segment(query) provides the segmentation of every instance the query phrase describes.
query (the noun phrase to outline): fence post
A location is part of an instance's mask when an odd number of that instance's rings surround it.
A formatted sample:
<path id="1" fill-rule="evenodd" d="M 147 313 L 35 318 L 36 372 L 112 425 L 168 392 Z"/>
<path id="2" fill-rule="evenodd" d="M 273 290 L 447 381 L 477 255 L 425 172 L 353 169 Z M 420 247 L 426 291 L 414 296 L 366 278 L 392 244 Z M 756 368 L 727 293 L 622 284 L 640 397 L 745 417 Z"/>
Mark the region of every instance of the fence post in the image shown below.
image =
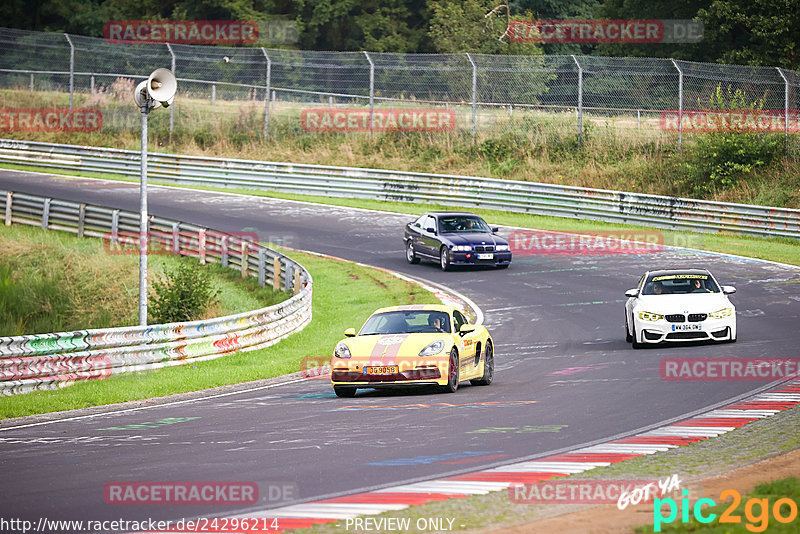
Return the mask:
<path id="1" fill-rule="evenodd" d="M 368 61 L 370 66 L 369 89 L 370 122 L 370 134 L 371 136 L 373 131 L 374 125 L 374 64 L 369 55 L 367 51 L 363 51 Z"/>
<path id="2" fill-rule="evenodd" d="M 778 72 L 784 81 L 785 89 L 784 115 L 785 137 L 785 151 L 788 155 L 788 144 L 789 140 L 788 131 L 788 126 L 789 100 L 790 92 L 789 83 L 787 78 L 780 67 L 776 67 Z"/>
<path id="3" fill-rule="evenodd" d="M 212 84 L 211 101 L 211 103 L 212 107 L 215 103 L 216 93 L 216 85 L 214 84 Z"/>
<path id="4" fill-rule="evenodd" d="M 578 119 L 577 117 L 578 125 L 578 141 L 581 142 L 582 141 L 582 137 L 583 109 L 583 71 L 582 67 L 580 63 L 577 59 L 575 55 L 571 56 L 578 68 Z"/>
<path id="5" fill-rule="evenodd" d="M 682 126 L 683 104 L 683 71 L 674 59 L 670 58 L 670 60 L 678 72 L 679 74 L 679 92 L 678 113 L 679 123 L 678 134 L 678 144 L 679 148 L 682 148 Z"/>
<path id="6" fill-rule="evenodd" d="M 69 109 L 72 110 L 73 108 L 74 84 L 74 46 L 71 40 L 69 34 L 65 33 L 66 40 L 68 41 L 70 48 L 70 90 Z"/>
<path id="7" fill-rule="evenodd" d="M 32 72 L 30 75 L 30 94 L 32 95 L 34 91 L 34 75 Z"/>
<path id="8" fill-rule="evenodd" d="M 165 43 L 171 56 L 171 70 L 173 74 L 177 76 L 176 71 L 176 57 L 173 51 L 172 47 L 170 43 Z M 174 100 L 171 106 L 170 104 L 170 114 L 169 129 L 169 133 L 172 134 L 174 125 Z"/>
<path id="9" fill-rule="evenodd" d="M 465 53 L 472 67 L 472 103 L 471 101 L 472 109 L 472 120 L 471 133 L 474 144 L 475 139 L 476 129 L 476 117 L 477 95 L 477 67 L 475 63 L 472 58 L 470 53 Z"/>
<path id="10" fill-rule="evenodd" d="M 264 133 L 265 139 L 268 135 L 270 114 L 270 101 L 271 79 L 271 60 L 264 47 L 260 47 L 266 59 L 267 64 L 266 69 L 266 76 L 265 80 L 266 84 L 265 89 L 266 89 L 265 98 L 265 110 Z"/>

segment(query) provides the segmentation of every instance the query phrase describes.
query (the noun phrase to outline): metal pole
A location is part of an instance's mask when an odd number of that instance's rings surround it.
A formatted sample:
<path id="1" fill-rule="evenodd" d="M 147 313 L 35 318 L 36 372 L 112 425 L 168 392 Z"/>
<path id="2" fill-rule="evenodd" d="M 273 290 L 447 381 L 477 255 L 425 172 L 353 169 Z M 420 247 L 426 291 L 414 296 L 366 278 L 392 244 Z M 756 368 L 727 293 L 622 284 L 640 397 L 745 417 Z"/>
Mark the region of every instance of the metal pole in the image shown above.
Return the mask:
<path id="1" fill-rule="evenodd" d="M 212 107 L 215 103 L 216 95 L 216 85 L 214 84 L 212 84 L 211 101 L 211 103 Z"/>
<path id="2" fill-rule="evenodd" d="M 266 80 L 265 107 L 264 138 L 268 137 L 270 114 L 270 98 L 269 98 L 271 87 L 271 60 L 263 46 L 261 49 L 266 59 L 267 65 L 265 82 Z"/>
<path id="3" fill-rule="evenodd" d="M 33 94 L 34 90 L 34 75 L 32 72 L 30 75 L 30 94 Z"/>
<path id="4" fill-rule="evenodd" d="M 140 187 L 140 229 L 139 286 L 139 326 L 147 326 L 147 266 L 148 238 L 147 234 L 148 228 L 147 189 L 147 141 L 148 137 L 147 126 L 147 121 L 149 109 L 149 105 L 146 105 L 141 108 L 141 164 Z"/>
<path id="5" fill-rule="evenodd" d="M 173 51 L 172 47 L 170 43 L 165 43 L 171 56 L 171 71 L 174 75 L 176 71 L 176 57 Z M 174 102 L 170 107 L 169 133 L 172 134 L 174 126 Z"/>
<path id="6" fill-rule="evenodd" d="M 371 136 L 373 131 L 374 125 L 374 64 L 369 55 L 367 51 L 363 51 L 370 65 L 369 94 L 370 116 L 370 134 Z"/>
<path id="7" fill-rule="evenodd" d="M 72 110 L 73 108 L 74 82 L 74 47 L 69 35 L 65 33 L 65 36 L 70 46 L 70 80 L 69 84 L 70 86 L 70 90 L 69 109 Z"/>
<path id="8" fill-rule="evenodd" d="M 785 105 L 784 109 L 785 135 L 785 150 L 788 155 L 788 144 L 789 140 L 788 133 L 788 126 L 789 100 L 790 92 L 789 83 L 787 78 L 780 67 L 776 67 L 778 72 L 784 81 L 785 87 Z"/>
<path id="9" fill-rule="evenodd" d="M 95 91 L 95 76 L 93 73 L 90 78 L 90 94 L 93 95 L 94 95 Z"/>
<path id="10" fill-rule="evenodd" d="M 574 61 L 578 68 L 578 137 L 579 143 L 582 139 L 583 121 L 583 70 L 581 65 L 575 56 L 576 55 L 571 55 Z"/>
<path id="11" fill-rule="evenodd" d="M 683 71 L 674 59 L 670 59 L 670 60 L 678 71 L 679 73 L 679 107 L 678 111 L 679 125 L 678 131 L 679 129 L 678 144 L 679 148 L 682 148 L 682 130 L 683 100 Z"/>
<path id="12" fill-rule="evenodd" d="M 475 63 L 472 58 L 470 53 L 465 53 L 472 67 L 472 121 L 471 134 L 474 142 L 476 131 L 476 117 L 477 95 L 477 68 Z"/>

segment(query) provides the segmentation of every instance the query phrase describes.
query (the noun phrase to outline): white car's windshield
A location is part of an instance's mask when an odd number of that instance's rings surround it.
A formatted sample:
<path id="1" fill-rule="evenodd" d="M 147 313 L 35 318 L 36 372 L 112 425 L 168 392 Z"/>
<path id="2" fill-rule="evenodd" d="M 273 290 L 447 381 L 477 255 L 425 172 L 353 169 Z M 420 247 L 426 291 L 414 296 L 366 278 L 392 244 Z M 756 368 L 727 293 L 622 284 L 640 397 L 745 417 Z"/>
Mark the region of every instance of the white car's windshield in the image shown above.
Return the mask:
<path id="1" fill-rule="evenodd" d="M 657 275 L 651 276 L 645 283 L 642 292 L 643 295 L 685 294 L 696 294 L 719 293 L 720 289 L 711 276 L 707 274 L 689 273 L 677 273 L 679 274 Z"/>
<path id="2" fill-rule="evenodd" d="M 358 335 L 391 334 L 451 332 L 449 314 L 441 311 L 427 310 L 404 310 L 377 314 L 370 317 L 360 331 Z"/>

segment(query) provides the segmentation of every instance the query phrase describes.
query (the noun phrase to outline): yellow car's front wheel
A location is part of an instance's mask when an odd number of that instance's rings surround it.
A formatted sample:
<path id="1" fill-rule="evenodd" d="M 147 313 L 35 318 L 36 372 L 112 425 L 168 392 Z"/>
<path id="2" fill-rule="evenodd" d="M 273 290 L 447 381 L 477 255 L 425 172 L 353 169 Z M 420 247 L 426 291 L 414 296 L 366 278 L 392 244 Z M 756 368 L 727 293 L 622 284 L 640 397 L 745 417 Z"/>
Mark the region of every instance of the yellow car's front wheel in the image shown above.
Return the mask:
<path id="1" fill-rule="evenodd" d="M 456 348 L 454 346 L 450 352 L 448 367 L 448 380 L 447 384 L 441 387 L 442 391 L 446 393 L 453 393 L 457 390 L 460 376 L 459 373 L 459 356 Z"/>

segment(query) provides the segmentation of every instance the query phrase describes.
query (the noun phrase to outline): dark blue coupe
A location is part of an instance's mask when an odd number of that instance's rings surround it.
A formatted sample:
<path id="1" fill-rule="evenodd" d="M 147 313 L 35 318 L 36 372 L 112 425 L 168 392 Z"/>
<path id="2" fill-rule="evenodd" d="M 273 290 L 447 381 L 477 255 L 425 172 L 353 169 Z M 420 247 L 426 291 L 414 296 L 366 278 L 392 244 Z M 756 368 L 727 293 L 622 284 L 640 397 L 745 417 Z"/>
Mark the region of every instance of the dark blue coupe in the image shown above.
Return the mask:
<path id="1" fill-rule="evenodd" d="M 419 263 L 421 259 L 436 261 L 445 272 L 455 265 L 485 265 L 506 268 L 511 264 L 512 256 L 508 242 L 495 234 L 499 229 L 490 227 L 482 218 L 474 214 L 462 212 L 430 212 L 424 214 L 414 221 L 406 225 L 404 238 L 407 262 L 414 264 Z"/>

